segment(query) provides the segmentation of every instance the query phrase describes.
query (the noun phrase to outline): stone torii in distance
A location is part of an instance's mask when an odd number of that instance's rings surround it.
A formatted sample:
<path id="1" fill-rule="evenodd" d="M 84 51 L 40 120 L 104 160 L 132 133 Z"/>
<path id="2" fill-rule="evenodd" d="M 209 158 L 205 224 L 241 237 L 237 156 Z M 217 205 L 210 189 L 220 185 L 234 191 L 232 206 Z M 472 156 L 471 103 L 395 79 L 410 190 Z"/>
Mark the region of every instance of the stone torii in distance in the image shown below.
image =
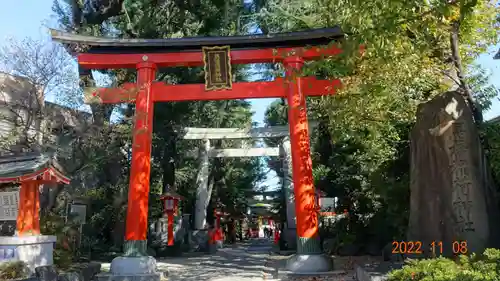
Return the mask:
<path id="1" fill-rule="evenodd" d="M 288 126 L 275 126 L 273 127 L 264 127 L 247 129 L 231 128 L 201 128 L 189 127 L 184 129 L 184 134 L 183 139 L 190 140 L 203 140 L 199 152 L 194 151 L 188 152 L 188 156 L 194 157 L 198 157 L 200 164 L 197 179 L 197 197 L 194 218 L 194 228 L 199 231 L 203 229 L 206 221 L 206 208 L 208 207 L 210 192 L 208 187 L 209 177 L 209 158 L 248 157 L 280 157 L 283 164 L 284 173 L 283 186 L 286 198 L 287 224 L 287 230 L 293 229 L 296 232 L 295 217 L 295 203 L 293 192 L 291 157 L 291 149 Z M 210 140 L 231 139 L 256 139 L 259 138 L 282 138 L 279 147 L 236 148 L 215 149 L 210 146 Z M 316 125 L 313 123 L 309 125 L 310 129 Z"/>

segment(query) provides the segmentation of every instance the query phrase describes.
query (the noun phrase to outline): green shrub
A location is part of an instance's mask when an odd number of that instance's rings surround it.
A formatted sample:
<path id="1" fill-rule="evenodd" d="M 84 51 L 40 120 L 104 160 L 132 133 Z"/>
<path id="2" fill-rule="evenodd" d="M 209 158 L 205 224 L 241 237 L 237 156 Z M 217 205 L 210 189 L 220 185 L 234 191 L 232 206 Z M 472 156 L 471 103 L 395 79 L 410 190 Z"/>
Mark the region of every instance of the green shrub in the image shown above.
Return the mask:
<path id="1" fill-rule="evenodd" d="M 401 269 L 393 271 L 389 275 L 388 281 L 409 281 L 411 280 L 430 281 L 500 281 L 500 250 L 496 249 L 488 249 L 482 254 L 478 255 L 474 254 L 470 256 L 461 256 L 455 261 L 451 259 L 441 257 L 433 259 L 411 260 Z"/>
<path id="2" fill-rule="evenodd" d="M 27 266 L 24 262 L 20 261 L 8 261 L 10 262 L 6 262 L 0 263 L 0 280 L 11 280 L 24 279 L 29 277 L 30 272 Z"/>
<path id="3" fill-rule="evenodd" d="M 67 223 L 65 218 L 63 215 L 52 212 L 48 212 L 41 218 L 40 223 L 41 233 L 45 235 L 52 235 L 57 237 L 53 254 L 54 264 L 57 268 L 63 270 L 68 268 L 73 262 L 76 257 L 78 250 L 72 242 L 71 240 L 70 233 L 74 227 L 71 223 Z"/>

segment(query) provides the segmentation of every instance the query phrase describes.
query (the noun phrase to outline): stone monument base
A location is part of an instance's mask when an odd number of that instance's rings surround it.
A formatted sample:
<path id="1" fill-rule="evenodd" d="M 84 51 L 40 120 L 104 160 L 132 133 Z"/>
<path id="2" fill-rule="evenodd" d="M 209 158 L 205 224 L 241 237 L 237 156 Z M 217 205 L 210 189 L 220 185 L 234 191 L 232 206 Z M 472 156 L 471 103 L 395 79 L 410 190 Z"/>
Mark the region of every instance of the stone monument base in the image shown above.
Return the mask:
<path id="1" fill-rule="evenodd" d="M 348 272 L 341 270 L 337 270 L 339 271 L 320 272 L 314 273 L 288 273 L 281 277 L 280 280 L 285 281 L 309 281 L 313 280 L 318 281 L 331 281 L 344 280 L 343 278 L 347 273 Z M 347 280 L 349 279 L 344 279 Z"/>
<path id="2" fill-rule="evenodd" d="M 190 247 L 193 250 L 197 252 L 207 252 L 209 251 L 208 240 L 208 230 L 204 229 L 202 230 L 195 230 L 191 232 L 191 236 Z"/>
<path id="3" fill-rule="evenodd" d="M 97 274 L 97 280 L 100 281 L 160 281 L 161 277 L 161 273 L 156 271 L 156 260 L 152 257 L 148 256 L 146 257 L 118 257 L 112 260 L 110 269 L 110 273 L 102 274 Z"/>
<path id="4" fill-rule="evenodd" d="M 117 275 L 111 274 L 107 273 L 109 274 L 100 274 L 96 275 L 96 280 L 99 281 L 160 281 L 161 279 L 161 273 L 149 274 L 125 275 Z"/>
<path id="5" fill-rule="evenodd" d="M 382 281 L 388 279 L 388 273 L 393 270 L 400 269 L 403 267 L 404 263 L 402 262 L 397 263 L 389 262 L 380 262 L 382 263 L 377 263 L 360 265 L 356 265 L 355 269 L 357 281 Z"/>
<path id="6" fill-rule="evenodd" d="M 25 262 L 30 270 L 34 272 L 35 268 L 41 266 L 48 266 L 53 265 L 53 252 L 54 244 L 57 240 L 56 236 L 38 235 L 31 236 L 0 236 L 0 261 L 21 261 Z"/>
<path id="7" fill-rule="evenodd" d="M 316 275 L 320 272 L 330 272 L 334 269 L 333 260 L 330 256 L 323 254 L 295 254 L 288 259 L 286 265 L 286 269 L 291 272 L 297 274 L 312 274 Z"/>

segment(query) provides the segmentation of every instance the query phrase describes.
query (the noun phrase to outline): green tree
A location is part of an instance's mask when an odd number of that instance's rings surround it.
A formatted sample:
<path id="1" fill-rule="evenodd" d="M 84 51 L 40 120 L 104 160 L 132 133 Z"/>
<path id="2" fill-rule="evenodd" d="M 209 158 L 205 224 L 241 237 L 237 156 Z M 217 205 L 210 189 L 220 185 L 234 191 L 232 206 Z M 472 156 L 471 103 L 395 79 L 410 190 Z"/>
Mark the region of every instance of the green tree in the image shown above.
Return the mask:
<path id="1" fill-rule="evenodd" d="M 332 196 L 340 196 L 341 208 L 348 207 L 351 215 L 349 232 L 358 234 L 358 241 L 386 241 L 403 236 L 406 224 L 403 214 L 408 212 L 409 180 L 408 133 L 414 121 L 417 106 L 446 90 L 459 88 L 474 109 L 477 103 L 486 109 L 492 97 L 497 94 L 496 90 L 484 83 L 484 72 L 473 65 L 473 61 L 491 45 L 498 43 L 497 3 L 485 1 L 391 1 L 372 0 L 366 1 L 313 0 L 297 1 L 269 0 L 253 2 L 258 13 L 253 17 L 263 32 L 291 31 L 325 27 L 340 26 L 347 35 L 341 46 L 343 50 L 342 55 L 306 65 L 305 73 L 328 78 L 341 78 L 344 86 L 334 97 L 312 98 L 308 100 L 309 118 L 320 121 L 320 126 L 312 142 L 316 184 Z M 376 226 L 383 230 L 376 239 L 367 239 L 365 235 L 371 235 Z M 476 111 L 475 121 L 481 121 L 480 112 Z M 271 112 L 277 111 L 274 103 Z M 268 118 L 273 121 L 274 115 L 270 114 Z M 365 52 L 359 52 L 362 45 Z"/>

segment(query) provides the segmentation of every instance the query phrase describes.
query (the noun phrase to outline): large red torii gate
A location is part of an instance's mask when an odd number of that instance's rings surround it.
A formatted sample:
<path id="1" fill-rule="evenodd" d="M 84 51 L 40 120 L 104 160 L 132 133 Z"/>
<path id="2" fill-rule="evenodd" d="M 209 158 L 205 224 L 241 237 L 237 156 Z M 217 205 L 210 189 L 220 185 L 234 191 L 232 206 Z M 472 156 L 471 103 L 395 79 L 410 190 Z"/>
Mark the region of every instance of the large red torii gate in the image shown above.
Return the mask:
<path id="1" fill-rule="evenodd" d="M 87 102 L 116 103 L 135 102 L 136 106 L 131 169 L 126 226 L 125 256 L 134 257 L 146 255 L 146 242 L 148 211 L 148 198 L 150 179 L 150 161 L 154 102 L 237 99 L 282 97 L 287 98 L 293 168 L 293 179 L 296 204 L 298 247 L 298 254 L 290 260 L 288 268 L 294 271 L 327 271 L 332 269 L 331 259 L 322 256 L 318 233 L 318 216 L 313 182 L 306 108 L 306 96 L 319 96 L 333 94 L 340 85 L 340 80 L 325 81 L 310 77 L 301 77 L 299 73 L 305 62 L 339 54 L 343 51 L 336 46 L 320 47 L 343 37 L 342 31 L 338 27 L 280 34 L 219 37 L 209 37 L 170 39 L 112 39 L 83 36 L 51 30 L 52 38 L 66 44 L 83 44 L 87 52 L 78 54 L 78 63 L 81 69 L 108 69 L 131 68 L 137 70 L 137 83 L 126 83 L 119 88 L 97 89 L 92 94 Z M 282 63 L 285 67 L 285 78 L 266 82 L 231 82 L 231 64 L 250 64 L 252 63 Z M 205 66 L 206 84 L 167 85 L 161 82 L 154 82 L 157 68 Z M 206 90 L 209 83 L 226 89 L 216 90 Z M 222 56 L 210 54 L 210 50 L 215 50 Z M 218 69 L 215 76 L 212 72 L 215 64 Z M 220 68 L 220 63 L 227 64 L 225 70 Z M 222 76 L 224 83 L 218 84 Z"/>

